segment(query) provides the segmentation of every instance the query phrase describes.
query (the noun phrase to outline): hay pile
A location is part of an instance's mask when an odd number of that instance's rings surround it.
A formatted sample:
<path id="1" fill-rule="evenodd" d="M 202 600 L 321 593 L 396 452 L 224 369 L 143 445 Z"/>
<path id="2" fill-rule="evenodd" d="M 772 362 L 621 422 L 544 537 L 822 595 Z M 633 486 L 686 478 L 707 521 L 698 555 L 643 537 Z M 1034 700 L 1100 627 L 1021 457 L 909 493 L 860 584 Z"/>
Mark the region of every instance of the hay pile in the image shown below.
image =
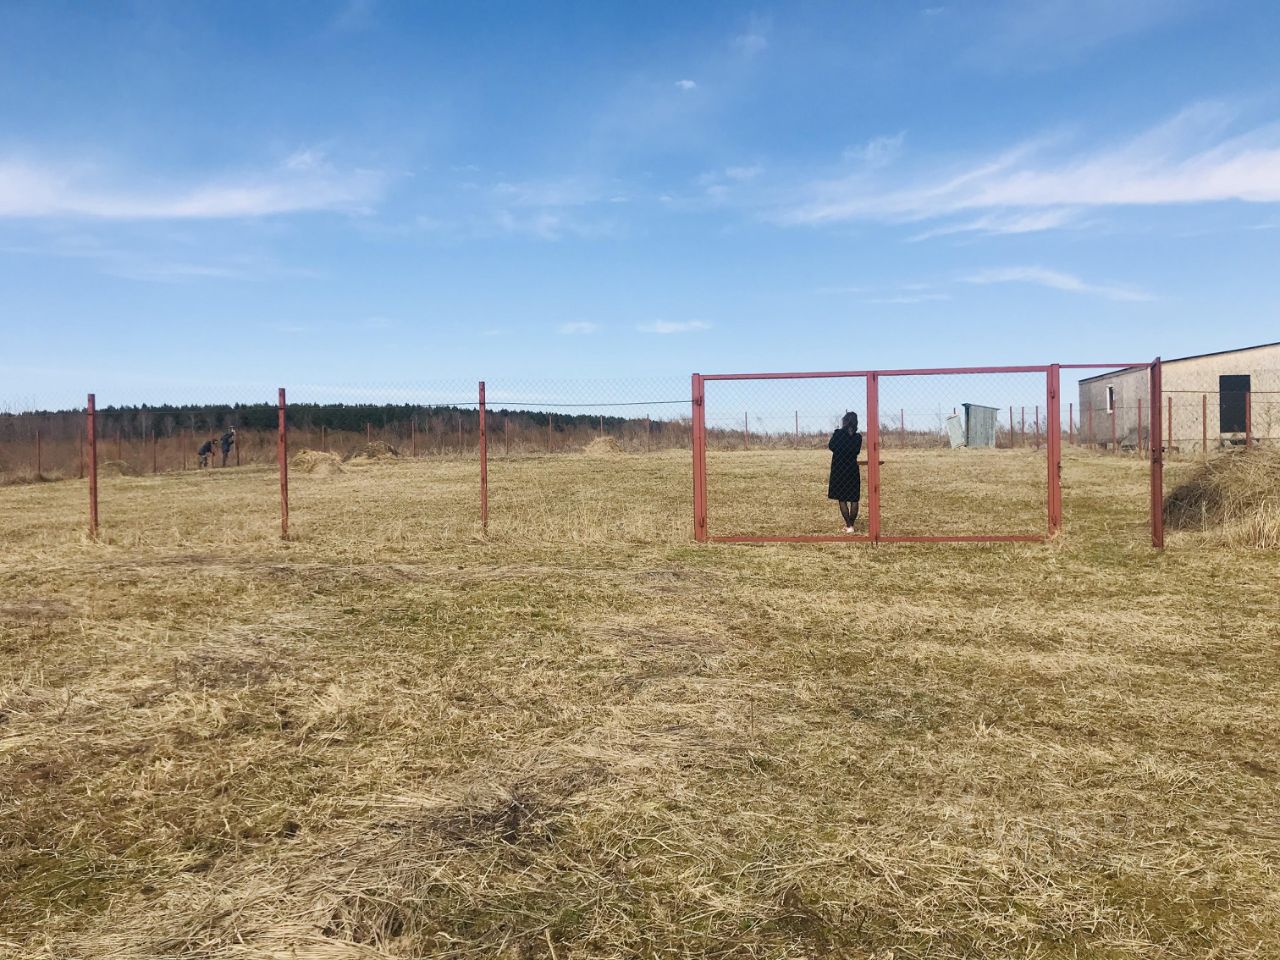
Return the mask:
<path id="1" fill-rule="evenodd" d="M 137 470 L 132 467 L 129 463 L 119 460 L 108 460 L 99 463 L 98 468 L 98 475 L 101 477 L 111 477 L 132 476 L 137 474 Z"/>
<path id="2" fill-rule="evenodd" d="M 399 458 L 399 451 L 389 444 L 380 440 L 375 440 L 366 443 L 347 456 L 346 462 L 361 461 L 369 461 Z"/>
<path id="3" fill-rule="evenodd" d="M 620 455 L 624 452 L 617 440 L 608 436 L 594 438 L 583 450 L 584 455 L 594 457 L 604 457 Z"/>
<path id="4" fill-rule="evenodd" d="M 331 453 L 308 449 L 304 449 L 295 454 L 290 463 L 291 469 L 298 472 L 323 477 L 332 476 L 343 473 L 340 458 Z"/>
<path id="5" fill-rule="evenodd" d="M 1280 548 L 1280 448 L 1256 448 L 1249 451 L 1234 452 L 1206 462 L 1187 480 L 1167 495 L 1164 506 L 1165 523 L 1172 529 L 1214 531 L 1234 545 Z"/>

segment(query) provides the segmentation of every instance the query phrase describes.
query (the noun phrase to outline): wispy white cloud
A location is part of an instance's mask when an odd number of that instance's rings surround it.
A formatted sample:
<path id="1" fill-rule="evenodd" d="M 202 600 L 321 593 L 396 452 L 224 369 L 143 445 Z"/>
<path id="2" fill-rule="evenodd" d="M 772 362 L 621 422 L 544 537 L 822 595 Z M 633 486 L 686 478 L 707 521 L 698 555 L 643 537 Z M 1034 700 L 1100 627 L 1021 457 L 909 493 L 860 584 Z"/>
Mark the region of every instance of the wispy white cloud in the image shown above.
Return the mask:
<path id="1" fill-rule="evenodd" d="M 697 83 L 691 79 L 680 79 L 675 82 L 675 86 L 682 91 L 691 91 L 697 88 Z"/>
<path id="2" fill-rule="evenodd" d="M 929 172 L 907 181 L 887 182 L 862 172 L 843 178 L 812 183 L 799 192 L 799 199 L 775 213 L 777 221 L 793 224 L 816 224 L 866 220 L 886 222 L 918 222 L 970 215 L 967 220 L 939 227 L 939 233 L 966 231 L 1017 233 L 1066 225 L 1083 209 L 1237 201 L 1259 203 L 1280 203 L 1280 124 L 1265 125 L 1230 136 L 1233 112 L 1219 104 L 1199 104 L 1117 146 L 1055 158 L 1049 156 L 1051 141 L 1027 141 L 997 155 L 957 170 Z"/>
<path id="3" fill-rule="evenodd" d="M 1080 211 L 1070 208 L 1051 208 L 1046 210 L 1014 213 L 985 214 L 976 218 L 948 222 L 925 230 L 909 238 L 912 242 L 965 233 L 974 233 L 984 235 L 1005 235 L 1037 232 L 1075 225 L 1081 222 Z"/>
<path id="4" fill-rule="evenodd" d="M 864 143 L 846 148 L 843 152 L 843 159 L 847 162 L 857 162 L 872 168 L 883 167 L 895 160 L 901 152 L 905 138 L 905 131 L 901 131 L 896 134 L 877 136 Z"/>
<path id="5" fill-rule="evenodd" d="M 870 298 L 865 301 L 870 304 L 891 305 L 904 305 L 934 302 L 948 301 L 952 299 L 950 294 L 935 292 L 919 292 L 917 293 L 905 293 L 881 297 Z"/>
<path id="6" fill-rule="evenodd" d="M 557 332 L 562 335 L 588 335 L 593 334 L 599 331 L 600 327 L 597 323 L 586 321 L 573 321 L 560 324 L 557 329 Z"/>
<path id="7" fill-rule="evenodd" d="M 705 331 L 711 328 L 711 324 L 701 320 L 679 321 L 671 321 L 660 320 L 637 326 L 637 330 L 643 333 L 665 335 Z"/>
<path id="8" fill-rule="evenodd" d="M 1111 300 L 1125 302 L 1138 302 L 1151 301 L 1156 298 L 1148 292 L 1133 287 L 1105 284 L 1088 283 L 1072 274 L 1036 266 L 1013 267 L 988 269 L 962 277 L 962 282 L 981 285 L 1011 283 L 1021 283 L 1032 284 L 1066 292 L 1096 296 Z"/>
<path id="9" fill-rule="evenodd" d="M 48 219 L 61 218 L 85 218 L 119 220 L 196 220 L 261 217 L 318 211 L 367 212 L 381 198 L 389 178 L 374 170 L 340 170 L 327 163 L 317 151 L 299 151 L 268 170 L 186 184 L 139 183 L 136 175 L 127 183 L 101 169 L 84 164 L 37 163 L 17 158 L 0 158 L 0 218 Z"/>
<path id="10" fill-rule="evenodd" d="M 768 34 L 771 28 L 771 22 L 768 18 L 757 16 L 752 16 L 744 30 L 731 38 L 731 45 L 734 50 L 741 55 L 748 58 L 754 57 L 764 52 L 769 46 Z"/>

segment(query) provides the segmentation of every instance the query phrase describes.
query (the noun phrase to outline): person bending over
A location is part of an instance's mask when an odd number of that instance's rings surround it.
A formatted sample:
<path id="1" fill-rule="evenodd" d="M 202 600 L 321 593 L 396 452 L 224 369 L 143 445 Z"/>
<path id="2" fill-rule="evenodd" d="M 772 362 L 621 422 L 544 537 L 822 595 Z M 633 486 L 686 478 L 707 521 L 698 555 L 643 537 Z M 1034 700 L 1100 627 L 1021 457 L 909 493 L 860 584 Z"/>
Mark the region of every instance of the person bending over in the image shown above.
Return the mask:
<path id="1" fill-rule="evenodd" d="M 210 438 L 203 443 L 198 449 L 198 462 L 199 468 L 209 468 L 216 442 L 216 438 Z"/>
<path id="2" fill-rule="evenodd" d="M 847 534 L 852 534 L 859 510 L 860 492 L 860 476 L 858 459 L 862 446 L 862 437 L 858 430 L 858 418 L 855 412 L 847 412 L 844 416 L 840 427 L 834 432 L 828 444 L 832 457 L 828 489 L 828 499 L 838 501 Z"/>

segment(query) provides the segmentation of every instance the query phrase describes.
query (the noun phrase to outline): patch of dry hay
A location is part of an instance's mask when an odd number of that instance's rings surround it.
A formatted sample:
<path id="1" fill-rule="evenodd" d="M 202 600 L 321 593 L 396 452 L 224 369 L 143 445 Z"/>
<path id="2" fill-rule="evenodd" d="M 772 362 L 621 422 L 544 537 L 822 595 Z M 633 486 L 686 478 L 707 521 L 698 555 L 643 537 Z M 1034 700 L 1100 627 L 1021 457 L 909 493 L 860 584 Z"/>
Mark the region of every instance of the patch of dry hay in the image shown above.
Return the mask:
<path id="1" fill-rule="evenodd" d="M 396 448 L 382 440 L 375 440 L 367 443 L 358 448 L 346 457 L 346 462 L 357 464 L 365 463 L 373 461 L 399 458 L 400 454 Z"/>
<path id="2" fill-rule="evenodd" d="M 127 462 L 118 460 L 109 460 L 101 462 L 98 466 L 98 473 L 100 477 L 113 477 L 132 476 L 137 474 L 137 470 Z"/>
<path id="3" fill-rule="evenodd" d="M 1249 451 L 1232 452 L 1202 463 L 1192 475 L 1167 495 L 1164 506 L 1165 522 L 1172 529 L 1207 531 L 1216 533 L 1226 541 L 1238 546 L 1280 547 L 1280 448 L 1256 448 Z"/>
<path id="4" fill-rule="evenodd" d="M 324 477 L 336 475 L 343 472 L 340 458 L 331 453 L 306 449 L 294 455 L 290 462 L 291 469 L 304 473 Z"/>
<path id="5" fill-rule="evenodd" d="M 594 439 L 587 444 L 583 451 L 584 455 L 592 457 L 609 457 L 623 454 L 623 449 L 616 439 L 610 436 L 602 436 Z"/>

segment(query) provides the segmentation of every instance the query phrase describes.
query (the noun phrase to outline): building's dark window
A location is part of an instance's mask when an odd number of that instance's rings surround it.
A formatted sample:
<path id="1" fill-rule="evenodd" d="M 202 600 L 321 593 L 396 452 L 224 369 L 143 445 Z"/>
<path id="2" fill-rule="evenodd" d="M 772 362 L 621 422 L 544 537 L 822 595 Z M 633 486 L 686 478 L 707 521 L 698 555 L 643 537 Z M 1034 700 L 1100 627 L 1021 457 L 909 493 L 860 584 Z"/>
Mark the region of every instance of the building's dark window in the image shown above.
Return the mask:
<path id="1" fill-rule="evenodd" d="M 1220 433 L 1246 433 L 1246 410 L 1247 398 L 1251 388 L 1250 375 L 1221 375 L 1219 379 L 1220 413 Z"/>

